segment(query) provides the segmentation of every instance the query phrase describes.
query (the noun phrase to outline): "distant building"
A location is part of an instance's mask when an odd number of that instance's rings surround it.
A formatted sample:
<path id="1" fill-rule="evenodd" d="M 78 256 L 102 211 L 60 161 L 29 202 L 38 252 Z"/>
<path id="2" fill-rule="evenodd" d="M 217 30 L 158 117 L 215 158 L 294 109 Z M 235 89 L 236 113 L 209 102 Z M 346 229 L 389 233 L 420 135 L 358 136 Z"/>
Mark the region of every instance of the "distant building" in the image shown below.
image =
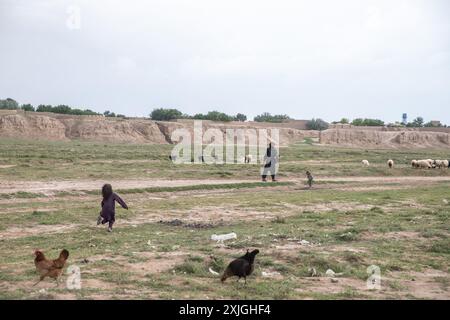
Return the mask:
<path id="1" fill-rule="evenodd" d="M 403 125 L 406 125 L 407 123 L 407 113 L 403 113 L 402 117 L 402 121 Z"/>
<path id="2" fill-rule="evenodd" d="M 434 127 L 440 127 L 442 126 L 440 121 L 436 120 L 431 120 L 433 121 L 430 121 L 431 126 Z"/>

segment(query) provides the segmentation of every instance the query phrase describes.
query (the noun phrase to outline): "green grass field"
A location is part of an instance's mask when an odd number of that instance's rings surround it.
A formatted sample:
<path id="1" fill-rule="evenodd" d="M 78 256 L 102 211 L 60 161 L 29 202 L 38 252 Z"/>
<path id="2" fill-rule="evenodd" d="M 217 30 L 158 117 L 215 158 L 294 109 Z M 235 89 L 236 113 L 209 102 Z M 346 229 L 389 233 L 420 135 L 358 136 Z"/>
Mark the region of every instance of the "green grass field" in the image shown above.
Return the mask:
<path id="1" fill-rule="evenodd" d="M 342 299 L 449 299 L 450 231 L 450 170 L 412 170 L 410 160 L 421 158 L 450 159 L 449 150 L 362 150 L 316 146 L 306 142 L 281 149 L 279 183 L 259 183 L 259 165 L 230 164 L 224 165 L 174 165 L 168 159 L 171 145 L 140 145 L 75 142 L 29 142 L 1 139 L 0 148 L 0 298 L 7 299 Z M 53 280 L 47 279 L 33 287 L 38 278 L 33 261 L 33 250 L 40 248 L 51 258 L 55 258 L 63 247 L 70 251 L 69 264 L 81 267 L 82 290 L 70 290 L 65 287 L 66 273 L 58 287 Z M 105 228 L 95 225 L 100 206 L 101 182 L 112 181 L 115 189 L 129 205 L 130 210 L 117 209 L 114 233 L 107 233 Z M 245 285 L 230 278 L 224 285 L 209 269 L 220 273 L 232 259 L 255 247 L 259 249 L 254 272 Z M 372 264 L 381 269 L 381 290 L 370 290 L 366 288 L 367 269 Z M 238 238 L 219 244 L 210 240 L 211 234 L 235 232 Z M 304 171 L 310 170 L 317 181 L 312 189 L 306 189 Z M 339 274 L 333 279 L 324 275 L 328 268 Z M 386 163 L 390 157 L 396 162 L 394 169 L 388 169 Z M 371 167 L 362 167 L 361 159 L 370 160 Z M 316 276 L 311 276 L 312 267 L 316 270 Z"/>

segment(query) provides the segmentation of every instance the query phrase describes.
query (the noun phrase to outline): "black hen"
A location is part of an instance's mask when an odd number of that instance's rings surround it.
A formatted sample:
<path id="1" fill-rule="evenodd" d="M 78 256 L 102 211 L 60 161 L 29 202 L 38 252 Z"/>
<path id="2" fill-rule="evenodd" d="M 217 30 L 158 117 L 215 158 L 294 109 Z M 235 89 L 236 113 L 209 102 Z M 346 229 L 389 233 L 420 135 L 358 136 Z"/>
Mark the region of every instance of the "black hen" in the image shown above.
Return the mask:
<path id="1" fill-rule="evenodd" d="M 247 251 L 245 255 L 232 261 L 225 270 L 220 280 L 223 282 L 228 278 L 234 276 L 238 276 L 238 281 L 243 277 L 246 283 L 246 277 L 252 274 L 254 267 L 254 263 L 255 257 L 260 251 L 256 249 L 251 252 Z"/>

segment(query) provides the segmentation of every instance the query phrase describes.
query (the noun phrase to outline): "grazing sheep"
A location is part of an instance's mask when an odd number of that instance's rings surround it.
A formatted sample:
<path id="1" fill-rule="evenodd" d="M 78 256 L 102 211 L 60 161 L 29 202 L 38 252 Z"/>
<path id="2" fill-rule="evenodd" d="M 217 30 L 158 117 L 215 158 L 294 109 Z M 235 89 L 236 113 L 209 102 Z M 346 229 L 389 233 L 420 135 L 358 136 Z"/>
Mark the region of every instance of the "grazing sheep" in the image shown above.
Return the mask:
<path id="1" fill-rule="evenodd" d="M 418 160 L 417 163 L 417 168 L 426 168 L 431 169 L 432 167 L 431 163 L 427 160 Z"/>
<path id="2" fill-rule="evenodd" d="M 244 159 L 244 163 L 251 163 L 252 161 L 252 155 L 245 155 Z"/>
<path id="3" fill-rule="evenodd" d="M 370 164 L 368 160 L 362 160 L 362 164 L 365 166 L 369 166 Z"/>
<path id="4" fill-rule="evenodd" d="M 449 164 L 448 160 L 434 160 L 433 165 L 433 167 L 441 169 L 442 168 L 448 168 Z"/>
<path id="5" fill-rule="evenodd" d="M 411 166 L 414 168 L 417 168 L 417 160 L 412 160 L 411 162 Z"/>
<path id="6" fill-rule="evenodd" d="M 390 158 L 387 162 L 387 163 L 389 167 L 389 168 L 393 168 L 394 164 L 394 161 L 391 159 Z"/>

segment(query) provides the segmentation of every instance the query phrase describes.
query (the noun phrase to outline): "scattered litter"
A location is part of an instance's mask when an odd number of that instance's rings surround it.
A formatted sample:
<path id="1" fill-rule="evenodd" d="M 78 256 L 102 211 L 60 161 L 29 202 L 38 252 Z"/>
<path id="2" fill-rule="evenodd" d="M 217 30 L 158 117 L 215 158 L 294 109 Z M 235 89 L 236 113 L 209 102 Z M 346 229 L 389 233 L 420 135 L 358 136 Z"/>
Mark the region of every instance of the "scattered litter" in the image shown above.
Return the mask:
<path id="1" fill-rule="evenodd" d="M 219 273 L 215 271 L 211 268 L 209 268 L 209 272 L 214 275 L 219 275 Z"/>
<path id="2" fill-rule="evenodd" d="M 38 292 L 42 294 L 46 294 L 47 293 L 47 289 L 46 289 L 42 288 L 44 289 L 40 289 Z"/>
<path id="3" fill-rule="evenodd" d="M 278 272 L 268 272 L 262 271 L 261 273 L 263 277 L 276 277 L 282 275 Z"/>
<path id="4" fill-rule="evenodd" d="M 211 240 L 219 242 L 222 242 L 226 240 L 236 239 L 237 238 L 237 234 L 233 232 L 232 233 L 217 235 L 215 234 L 211 235 Z"/>
<path id="5" fill-rule="evenodd" d="M 81 262 L 81 263 L 86 264 L 90 262 L 88 259 L 84 258 Z"/>
<path id="6" fill-rule="evenodd" d="M 305 240 L 301 240 L 299 243 L 302 245 L 308 245 L 311 243 L 309 241 Z"/>
<path id="7" fill-rule="evenodd" d="M 325 275 L 329 277 L 333 277 L 337 274 L 331 269 L 328 269 L 325 274 L 327 274 Z"/>
<path id="8" fill-rule="evenodd" d="M 341 273 L 335 273 L 332 269 L 328 269 L 325 274 L 328 277 L 334 277 L 343 275 L 342 271 Z"/>

